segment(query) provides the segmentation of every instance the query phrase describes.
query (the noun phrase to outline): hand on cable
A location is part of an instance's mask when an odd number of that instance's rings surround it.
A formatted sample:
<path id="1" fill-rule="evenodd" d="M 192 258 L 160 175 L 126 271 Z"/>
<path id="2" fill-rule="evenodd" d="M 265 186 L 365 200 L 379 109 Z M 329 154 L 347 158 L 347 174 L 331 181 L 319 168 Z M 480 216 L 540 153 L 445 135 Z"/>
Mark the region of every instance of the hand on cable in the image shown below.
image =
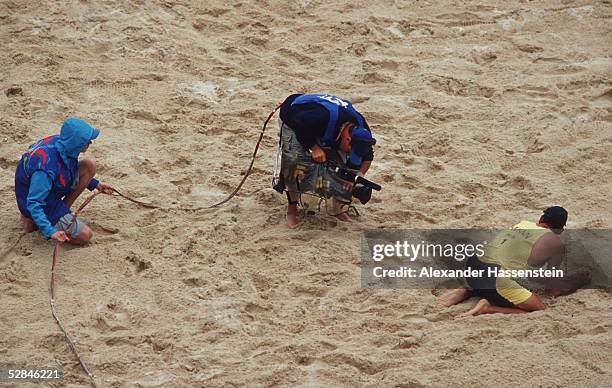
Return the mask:
<path id="1" fill-rule="evenodd" d="M 311 149 L 311 153 L 312 159 L 316 162 L 320 163 L 324 163 L 326 160 L 326 156 L 325 152 L 319 145 L 315 144 L 316 145 L 313 145 Z"/>
<path id="2" fill-rule="evenodd" d="M 65 231 L 57 231 L 51 235 L 51 238 L 59 242 L 68 242 L 70 239 L 66 233 Z"/>
<path id="3" fill-rule="evenodd" d="M 112 193 L 114 190 L 114 188 L 110 185 L 103 182 L 100 182 L 97 187 L 97 189 L 101 192 L 108 194 L 112 194 Z"/>

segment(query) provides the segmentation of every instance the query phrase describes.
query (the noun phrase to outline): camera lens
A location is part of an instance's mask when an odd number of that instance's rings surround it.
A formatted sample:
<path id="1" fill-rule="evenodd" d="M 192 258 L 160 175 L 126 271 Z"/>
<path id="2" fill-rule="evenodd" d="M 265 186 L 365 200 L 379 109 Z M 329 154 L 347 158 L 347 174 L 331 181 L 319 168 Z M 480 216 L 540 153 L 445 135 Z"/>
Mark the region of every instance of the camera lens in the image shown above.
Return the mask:
<path id="1" fill-rule="evenodd" d="M 372 189 L 364 186 L 362 185 L 355 185 L 355 186 L 352 191 L 352 193 L 353 197 L 358 198 L 361 203 L 365 205 L 371 198 L 372 193 Z"/>

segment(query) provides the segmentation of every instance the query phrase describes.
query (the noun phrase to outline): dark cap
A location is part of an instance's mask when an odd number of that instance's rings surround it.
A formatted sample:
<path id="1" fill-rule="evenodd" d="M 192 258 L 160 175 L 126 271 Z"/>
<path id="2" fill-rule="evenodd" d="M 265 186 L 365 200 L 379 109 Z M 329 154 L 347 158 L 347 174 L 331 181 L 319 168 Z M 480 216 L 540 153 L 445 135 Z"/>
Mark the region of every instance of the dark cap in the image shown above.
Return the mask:
<path id="1" fill-rule="evenodd" d="M 542 217 L 542 221 L 549 225 L 553 229 L 563 229 L 566 224 L 568 216 L 568 212 L 562 207 L 558 206 L 554 206 L 546 209 Z"/>

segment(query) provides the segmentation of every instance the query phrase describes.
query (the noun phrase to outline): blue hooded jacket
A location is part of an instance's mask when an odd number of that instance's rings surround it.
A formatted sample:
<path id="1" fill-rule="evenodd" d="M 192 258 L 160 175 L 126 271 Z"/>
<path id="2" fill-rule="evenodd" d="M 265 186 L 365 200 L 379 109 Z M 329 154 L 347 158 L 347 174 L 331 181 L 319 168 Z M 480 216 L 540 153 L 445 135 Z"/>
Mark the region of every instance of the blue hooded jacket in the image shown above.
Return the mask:
<path id="1" fill-rule="evenodd" d="M 365 127 L 365 121 L 361 115 L 354 108 L 351 103 L 338 97 L 326 94 L 305 94 L 298 97 L 292 101 L 291 105 L 300 105 L 314 103 L 321 105 L 328 111 L 329 115 L 328 121 L 323 135 L 320 140 L 322 146 L 333 146 L 336 138 L 340 111 L 342 109 L 355 121 L 358 127 Z"/>
<path id="2" fill-rule="evenodd" d="M 352 105 L 349 101 L 329 94 L 292 94 L 285 99 L 281 106 L 280 113 L 281 120 L 293 130 L 299 143 L 305 148 L 310 149 L 316 144 L 324 147 L 339 148 L 338 139 L 343 123 L 350 122 L 354 124 L 351 134 L 352 142 L 347 164 L 352 169 L 358 169 L 363 161 L 372 161 L 374 157 L 373 147 L 375 140 L 365 119 Z"/>
<path id="3" fill-rule="evenodd" d="M 31 145 L 18 164 L 15 176 L 15 193 L 20 212 L 26 217 L 33 219 L 44 236 L 48 238 L 58 230 L 54 226 L 61 217 L 71 212 L 63 201 L 64 197 L 70 194 L 78 184 L 79 172 L 78 156 L 85 146 L 99 136 L 99 130 L 92 127 L 84 121 L 76 118 L 68 118 L 63 124 L 59 135 L 55 135 L 44 138 Z M 99 182 L 93 177 L 87 187 L 90 191 L 95 189 Z"/>

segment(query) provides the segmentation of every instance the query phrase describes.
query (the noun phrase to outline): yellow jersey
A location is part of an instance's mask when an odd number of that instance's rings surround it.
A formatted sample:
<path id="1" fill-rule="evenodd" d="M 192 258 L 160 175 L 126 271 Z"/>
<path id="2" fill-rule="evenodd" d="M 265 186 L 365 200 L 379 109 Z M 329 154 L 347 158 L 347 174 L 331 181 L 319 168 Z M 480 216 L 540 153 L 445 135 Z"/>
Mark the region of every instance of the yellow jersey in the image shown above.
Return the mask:
<path id="1" fill-rule="evenodd" d="M 511 229 L 500 232 L 493 240 L 485 246 L 483 255 L 479 260 L 486 263 L 498 265 L 504 269 L 510 270 L 529 269 L 528 261 L 533 246 L 540 237 L 547 233 L 552 233 L 549 229 L 537 226 L 535 223 L 523 220 Z"/>
<path id="2" fill-rule="evenodd" d="M 483 256 L 478 259 L 482 262 L 497 265 L 504 269 L 510 270 L 515 269 L 529 269 L 528 261 L 533 246 L 538 239 L 545 234 L 551 232 L 549 229 L 540 227 L 532 222 L 523 220 L 511 229 L 500 232 L 490 243 L 485 246 Z M 526 289 L 512 279 L 508 278 L 496 278 L 496 291 L 504 298 L 516 305 L 524 302 L 531 297 L 532 292 Z"/>

